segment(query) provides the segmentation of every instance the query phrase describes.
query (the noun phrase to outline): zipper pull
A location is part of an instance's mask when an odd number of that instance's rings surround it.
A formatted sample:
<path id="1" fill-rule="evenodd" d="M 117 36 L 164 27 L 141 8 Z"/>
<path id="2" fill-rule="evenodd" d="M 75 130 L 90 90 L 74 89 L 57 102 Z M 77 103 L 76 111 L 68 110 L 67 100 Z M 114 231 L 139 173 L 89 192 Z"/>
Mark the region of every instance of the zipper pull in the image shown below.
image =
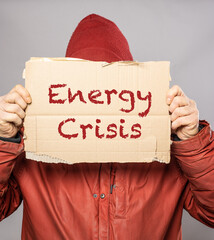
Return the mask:
<path id="1" fill-rule="evenodd" d="M 111 184 L 110 187 L 110 194 L 112 194 L 113 190 L 113 184 Z"/>

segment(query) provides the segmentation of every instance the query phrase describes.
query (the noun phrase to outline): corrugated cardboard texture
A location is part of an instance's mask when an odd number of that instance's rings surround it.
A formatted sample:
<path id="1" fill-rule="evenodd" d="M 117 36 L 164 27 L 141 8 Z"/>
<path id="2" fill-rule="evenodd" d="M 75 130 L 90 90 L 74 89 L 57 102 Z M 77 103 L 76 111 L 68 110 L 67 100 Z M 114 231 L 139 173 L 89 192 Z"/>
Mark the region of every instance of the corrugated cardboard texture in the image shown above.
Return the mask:
<path id="1" fill-rule="evenodd" d="M 73 163 L 88 162 L 147 162 L 158 161 L 168 163 L 170 159 L 170 120 L 167 106 L 165 101 L 170 79 L 169 62 L 119 62 L 111 63 L 87 61 L 78 59 L 58 58 L 32 58 L 26 65 L 24 74 L 26 87 L 32 96 L 32 104 L 28 106 L 24 124 L 25 130 L 25 148 L 27 158 L 40 161 Z"/>

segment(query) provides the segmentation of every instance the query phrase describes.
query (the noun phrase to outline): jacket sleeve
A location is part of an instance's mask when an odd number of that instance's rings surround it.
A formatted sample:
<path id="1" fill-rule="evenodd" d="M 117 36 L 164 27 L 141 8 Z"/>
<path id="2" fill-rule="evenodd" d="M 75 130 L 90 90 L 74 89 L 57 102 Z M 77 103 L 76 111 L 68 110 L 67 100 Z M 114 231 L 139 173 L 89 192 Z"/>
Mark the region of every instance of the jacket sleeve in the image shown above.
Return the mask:
<path id="1" fill-rule="evenodd" d="M 22 200 L 22 197 L 20 189 L 18 184 L 15 178 L 14 179 L 13 171 L 16 161 L 20 158 L 24 157 L 23 148 L 23 138 L 20 143 L 9 142 L 0 140 L 0 221 L 4 219 L 4 218 L 8 216 L 16 210 L 20 204 Z"/>
<path id="2" fill-rule="evenodd" d="M 209 124 L 205 121 L 200 121 L 201 125 L 202 124 L 206 126 L 194 137 L 190 139 L 178 142 L 172 142 L 172 153 L 177 160 L 184 174 L 187 179 L 187 184 L 184 195 L 185 196 L 184 203 L 184 208 L 195 218 L 208 226 L 214 228 L 214 132 L 210 128 Z"/>

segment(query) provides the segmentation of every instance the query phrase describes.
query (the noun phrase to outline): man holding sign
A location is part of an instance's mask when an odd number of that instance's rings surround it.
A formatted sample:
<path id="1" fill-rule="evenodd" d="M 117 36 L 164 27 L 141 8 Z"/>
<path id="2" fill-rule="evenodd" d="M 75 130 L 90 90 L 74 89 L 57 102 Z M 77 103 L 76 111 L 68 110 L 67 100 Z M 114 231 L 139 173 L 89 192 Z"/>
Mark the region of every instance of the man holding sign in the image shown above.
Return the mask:
<path id="1" fill-rule="evenodd" d="M 172 138 L 173 142 L 171 149 L 172 156 L 169 164 L 156 162 L 148 163 L 106 163 L 56 164 L 33 161 L 25 157 L 23 142 L 23 123 L 25 116 L 25 110 L 32 100 L 28 90 L 19 85 L 0 98 L 0 191 L 0 216 L 1 220 L 15 211 L 23 199 L 24 205 L 22 239 L 132 239 L 136 240 L 141 239 L 151 240 L 156 239 L 181 239 L 181 218 L 184 207 L 192 216 L 210 227 L 214 227 L 214 207 L 213 186 L 214 176 L 213 172 L 214 160 L 214 134 L 207 122 L 199 120 L 196 104 L 184 94 L 180 87 L 174 86 L 167 92 L 166 99 L 171 117 Z M 71 37 L 67 50 L 66 57 L 72 57 L 95 61 L 113 62 L 118 61 L 133 61 L 127 41 L 114 23 L 102 17 L 93 14 L 82 20 Z M 54 100 L 53 86 L 49 94 L 50 100 Z"/>

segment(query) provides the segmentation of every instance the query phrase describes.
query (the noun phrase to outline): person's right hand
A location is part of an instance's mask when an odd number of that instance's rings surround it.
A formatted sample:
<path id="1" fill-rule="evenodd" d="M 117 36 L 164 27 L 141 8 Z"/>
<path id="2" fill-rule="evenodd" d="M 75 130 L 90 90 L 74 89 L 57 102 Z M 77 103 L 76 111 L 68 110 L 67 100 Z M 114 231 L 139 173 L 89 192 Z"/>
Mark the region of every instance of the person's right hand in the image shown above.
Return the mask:
<path id="1" fill-rule="evenodd" d="M 11 137 L 15 137 L 17 133 L 23 125 L 23 123 L 25 116 L 25 110 L 28 104 L 30 104 L 32 100 L 30 95 L 26 88 L 25 88 L 21 85 L 16 85 L 9 93 L 5 95 L 0 97 L 0 137 L 11 138 Z"/>

